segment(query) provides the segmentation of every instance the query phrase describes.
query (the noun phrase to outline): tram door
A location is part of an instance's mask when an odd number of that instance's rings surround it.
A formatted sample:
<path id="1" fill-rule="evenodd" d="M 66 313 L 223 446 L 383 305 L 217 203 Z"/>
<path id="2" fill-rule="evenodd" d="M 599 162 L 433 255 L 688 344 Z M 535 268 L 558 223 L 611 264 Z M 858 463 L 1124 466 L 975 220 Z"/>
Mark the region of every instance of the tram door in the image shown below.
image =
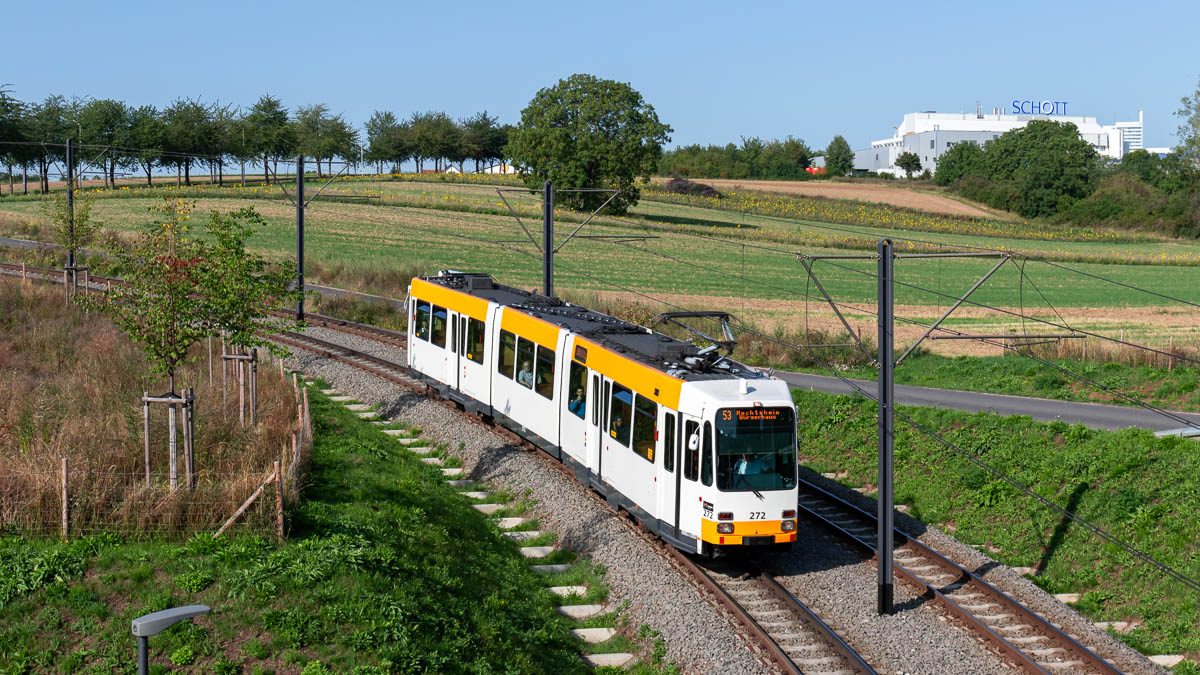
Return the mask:
<path id="1" fill-rule="evenodd" d="M 662 461 L 657 464 L 658 473 L 659 499 L 656 512 L 664 526 L 673 528 L 674 535 L 678 538 L 678 493 L 680 477 L 679 450 L 680 427 L 679 414 L 664 406 L 660 406 L 662 417 L 659 423 L 661 448 L 659 452 Z"/>
<path id="2" fill-rule="evenodd" d="M 455 317 L 456 332 L 456 358 L 455 371 L 451 383 L 464 393 L 479 401 L 488 402 L 488 373 L 485 364 L 485 344 L 486 336 L 485 323 L 468 316 L 456 313 Z"/>
<path id="3" fill-rule="evenodd" d="M 675 505 L 676 522 L 680 538 L 694 538 L 698 540 L 701 534 L 701 518 L 704 513 L 705 496 L 704 487 L 700 481 L 702 440 L 699 418 L 681 413 L 682 433 L 680 440 L 680 455 L 675 478 L 677 486 Z M 709 495 L 708 517 L 713 519 L 711 495 Z"/>
<path id="4" fill-rule="evenodd" d="M 586 464 L 590 440 L 598 435 L 589 427 L 590 417 L 596 396 L 589 395 L 589 369 L 578 361 L 571 359 L 565 373 L 566 380 L 562 389 L 560 417 L 561 422 L 560 445 L 562 449 L 579 463 Z"/>

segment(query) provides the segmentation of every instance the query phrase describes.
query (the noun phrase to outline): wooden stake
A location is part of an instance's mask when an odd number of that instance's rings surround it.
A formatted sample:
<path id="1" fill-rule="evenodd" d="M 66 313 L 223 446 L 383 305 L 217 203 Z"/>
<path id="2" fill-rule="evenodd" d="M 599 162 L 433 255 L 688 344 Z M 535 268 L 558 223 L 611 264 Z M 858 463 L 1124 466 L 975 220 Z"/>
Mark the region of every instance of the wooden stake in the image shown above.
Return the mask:
<path id="1" fill-rule="evenodd" d="M 227 407 L 227 361 L 224 357 L 226 350 L 225 343 L 222 337 L 220 348 L 221 346 L 221 359 L 222 381 L 222 413 L 224 413 Z"/>
<path id="2" fill-rule="evenodd" d="M 61 534 L 63 539 L 68 538 L 69 528 L 68 486 L 68 459 L 62 456 L 61 463 Z"/>
<path id="3" fill-rule="evenodd" d="M 168 410 L 169 454 L 169 488 L 173 492 L 178 488 L 178 456 L 176 406 L 174 403 L 168 403 Z"/>
<path id="4" fill-rule="evenodd" d="M 212 336 L 210 335 L 207 340 L 208 368 L 208 377 L 210 388 L 213 384 L 213 372 L 212 349 Z"/>
<path id="5" fill-rule="evenodd" d="M 275 480 L 277 528 L 277 532 L 278 538 L 281 543 L 285 540 L 284 533 L 284 518 L 282 494 L 282 488 L 281 465 L 279 460 L 274 460 L 274 474 Z"/>
<path id="6" fill-rule="evenodd" d="M 297 431 L 293 431 L 291 435 L 292 441 L 292 447 L 293 463 L 298 462 L 300 444 L 299 439 L 299 434 Z"/>
<path id="7" fill-rule="evenodd" d="M 312 436 L 312 428 L 308 392 L 307 388 L 303 392 L 303 411 L 304 429 L 307 437 L 311 442 Z"/>
<path id="8" fill-rule="evenodd" d="M 70 286 L 68 278 L 68 272 L 65 267 L 63 271 L 64 295 L 64 306 L 69 308 L 70 300 Z"/>
<path id="9" fill-rule="evenodd" d="M 253 347 L 251 351 L 250 368 L 250 380 L 249 384 L 250 396 L 249 408 L 250 412 L 250 421 L 251 425 L 256 424 L 257 418 L 256 412 L 257 404 L 257 384 L 258 362 L 258 349 Z"/>
<path id="10" fill-rule="evenodd" d="M 239 392 L 239 418 L 240 426 L 246 427 L 246 369 L 243 361 L 239 359 L 236 364 Z"/>
<path id="11" fill-rule="evenodd" d="M 296 372 L 293 372 L 293 387 L 297 402 L 299 402 L 300 398 L 300 388 L 299 384 L 298 375 Z"/>
<path id="12" fill-rule="evenodd" d="M 218 537 L 243 514 L 256 499 L 260 496 L 264 489 L 276 477 L 272 475 L 267 478 L 221 527 L 213 536 Z"/>
<path id="13" fill-rule="evenodd" d="M 286 382 L 286 377 L 283 360 L 281 357 L 278 361 L 280 377 L 282 382 Z"/>
<path id="14" fill-rule="evenodd" d="M 143 406 L 145 469 L 145 480 L 147 489 L 151 486 L 151 461 L 150 457 L 151 453 L 150 428 L 150 405 L 149 401 L 144 401 Z M 144 398 L 149 397 L 149 392 L 144 390 Z"/>
<path id="15" fill-rule="evenodd" d="M 190 388 L 184 391 L 185 402 L 182 407 L 184 415 L 185 468 L 187 488 L 192 491 L 195 486 L 194 447 L 194 390 Z"/>
<path id="16" fill-rule="evenodd" d="M 1168 358 L 1168 370 L 1170 373 L 1173 369 L 1174 360 L 1173 343 L 1173 336 L 1169 336 L 1169 345 L 1168 350 L 1170 355 Z"/>

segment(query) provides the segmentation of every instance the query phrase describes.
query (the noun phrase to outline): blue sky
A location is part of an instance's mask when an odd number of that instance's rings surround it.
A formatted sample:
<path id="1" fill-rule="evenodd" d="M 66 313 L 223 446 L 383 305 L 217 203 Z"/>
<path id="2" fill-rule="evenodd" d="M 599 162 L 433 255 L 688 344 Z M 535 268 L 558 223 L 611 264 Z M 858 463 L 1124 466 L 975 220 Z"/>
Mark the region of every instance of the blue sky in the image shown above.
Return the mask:
<path id="1" fill-rule="evenodd" d="M 839 132 L 856 148 L 889 135 L 904 113 L 921 110 L 948 112 L 1010 106 L 1013 98 L 1069 101 L 1068 113 L 1096 116 L 1103 123 L 1136 119 L 1138 107 L 1144 108 L 1147 146 L 1175 145 L 1179 98 L 1196 90 L 1200 72 L 1195 26 L 1200 24 L 1200 2 L 1170 2 L 877 2 L 679 3 L 490 3 L 312 2 L 302 0 L 285 3 L 16 2 L 3 10 L 5 62 L 0 77 L 19 99 L 32 100 L 56 93 L 163 106 L 179 96 L 247 106 L 267 91 L 289 106 L 324 102 L 359 125 L 377 108 L 404 116 L 415 110 L 441 110 L 460 118 L 484 109 L 513 124 L 536 91 L 578 71 L 631 83 L 674 129 L 672 145 L 736 141 L 742 136 L 799 137 L 820 148 Z"/>

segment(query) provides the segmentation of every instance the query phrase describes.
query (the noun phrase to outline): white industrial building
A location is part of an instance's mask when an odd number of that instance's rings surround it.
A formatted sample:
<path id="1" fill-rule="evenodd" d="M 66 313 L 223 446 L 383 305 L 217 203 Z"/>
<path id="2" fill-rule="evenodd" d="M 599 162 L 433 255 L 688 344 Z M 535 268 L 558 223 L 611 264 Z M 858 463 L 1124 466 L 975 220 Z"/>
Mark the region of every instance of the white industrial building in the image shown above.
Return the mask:
<path id="1" fill-rule="evenodd" d="M 1100 125 L 1095 117 L 1071 116 L 1057 113 L 1066 111 L 1066 102 L 1013 101 L 1013 113 L 994 108 L 991 114 L 984 114 L 977 104 L 975 113 L 940 113 L 931 111 L 907 113 L 893 137 L 873 142 L 870 148 L 855 151 L 854 171 L 859 172 L 869 171 L 904 176 L 904 171 L 895 165 L 897 157 L 906 152 L 913 152 L 920 158 L 922 169 L 936 170 L 938 158 L 957 142 L 968 141 L 983 145 L 1008 131 L 1022 127 L 1032 120 L 1046 120 L 1072 123 L 1077 127 L 1081 138 L 1091 144 L 1100 156 L 1119 160 L 1128 152 L 1143 148 L 1143 114 L 1139 109 L 1137 122 L 1117 122 L 1112 125 Z"/>

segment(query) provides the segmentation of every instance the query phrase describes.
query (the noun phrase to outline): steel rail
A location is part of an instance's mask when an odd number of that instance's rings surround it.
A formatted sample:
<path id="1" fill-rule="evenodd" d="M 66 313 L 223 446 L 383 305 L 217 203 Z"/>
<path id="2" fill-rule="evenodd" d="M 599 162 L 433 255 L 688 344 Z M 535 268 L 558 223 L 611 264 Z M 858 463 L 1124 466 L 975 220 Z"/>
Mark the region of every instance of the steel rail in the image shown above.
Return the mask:
<path id="1" fill-rule="evenodd" d="M 634 527 L 633 530 L 654 546 L 686 574 L 693 578 L 716 599 L 717 603 L 730 612 L 746 634 L 780 670 L 789 674 L 802 672 L 774 638 L 710 575 L 683 553 Z M 427 386 L 410 379 L 408 367 L 331 342 L 298 333 L 286 332 L 272 338 L 284 344 L 344 363 L 415 392 L 429 396 L 461 412 L 452 402 L 440 398 Z M 844 640 L 800 601 L 761 570 L 759 575 L 767 589 L 795 611 L 807 626 L 859 672 L 871 675 L 875 672 Z M 487 424 L 473 416 L 465 416 L 469 421 L 486 427 L 523 446 L 534 447 L 516 433 L 497 425 Z M 325 327 L 355 335 L 365 335 L 357 329 L 365 325 L 334 319 Z M 554 461 L 555 468 L 569 474 L 569 469 Z M 391 331 L 370 327 L 381 333 L 399 335 Z M 611 509 L 606 500 L 593 496 L 601 503 Z M 366 334 L 373 339 L 379 339 L 379 335 Z"/>
<path id="2" fill-rule="evenodd" d="M 923 566 L 910 568 L 898 562 L 894 564 L 895 572 L 983 638 L 985 642 L 1007 657 L 1025 673 L 1063 672 L 1064 668 L 1079 668 L 1087 671 L 1114 674 L 1122 671 L 1027 607 L 974 573 L 896 528 L 897 560 L 918 562 Z M 875 553 L 874 536 L 876 516 L 808 481 L 800 479 L 801 497 L 797 506 L 815 520 L 870 552 Z M 969 590 L 958 599 L 972 599 L 970 604 L 957 602 L 949 596 L 965 588 Z M 1002 618 L 1010 618 L 1016 623 L 1001 626 L 987 623 L 990 618 L 997 625 Z M 1046 661 L 1039 658 L 1053 656 L 1076 659 L 1072 661 Z M 951 580 L 938 586 L 922 577 Z M 1030 636 L 1001 635 L 1019 632 L 1033 632 Z M 988 609 L 991 615 L 975 614 L 977 609 Z M 1021 644 L 1037 645 L 1022 649 Z"/>

